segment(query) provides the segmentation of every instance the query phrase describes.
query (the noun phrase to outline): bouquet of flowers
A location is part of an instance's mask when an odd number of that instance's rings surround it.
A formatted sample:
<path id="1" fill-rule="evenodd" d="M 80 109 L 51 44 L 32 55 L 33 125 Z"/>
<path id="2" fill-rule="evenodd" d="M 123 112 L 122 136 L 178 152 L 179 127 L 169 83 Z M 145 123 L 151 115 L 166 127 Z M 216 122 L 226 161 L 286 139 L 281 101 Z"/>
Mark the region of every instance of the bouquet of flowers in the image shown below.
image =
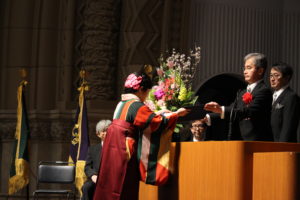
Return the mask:
<path id="1" fill-rule="evenodd" d="M 181 54 L 177 52 L 173 48 L 172 54 L 165 59 L 162 54 L 160 58 L 160 65 L 157 69 L 157 85 L 154 86 L 150 92 L 148 98 L 145 102 L 151 110 L 156 111 L 167 109 L 171 111 L 176 111 L 178 108 L 183 107 L 192 106 L 196 102 L 197 98 L 192 90 L 192 80 L 193 80 L 197 64 L 200 62 L 200 47 L 195 47 L 195 49 L 190 51 L 190 55 Z M 175 133 L 179 131 L 179 129 L 175 129 Z M 180 128 L 180 126 L 176 128 Z"/>

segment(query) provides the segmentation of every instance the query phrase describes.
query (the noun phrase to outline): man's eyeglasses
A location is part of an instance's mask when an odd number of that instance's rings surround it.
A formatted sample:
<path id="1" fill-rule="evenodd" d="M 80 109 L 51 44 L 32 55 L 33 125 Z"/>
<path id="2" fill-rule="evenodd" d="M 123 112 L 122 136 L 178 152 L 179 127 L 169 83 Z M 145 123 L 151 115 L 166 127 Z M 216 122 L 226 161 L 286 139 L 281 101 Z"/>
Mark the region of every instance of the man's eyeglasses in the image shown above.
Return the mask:
<path id="1" fill-rule="evenodd" d="M 195 128 L 206 127 L 206 124 L 199 124 L 195 125 L 192 125 L 192 128 Z"/>
<path id="2" fill-rule="evenodd" d="M 278 79 L 282 76 L 279 74 L 270 74 L 269 77 L 271 78 Z"/>

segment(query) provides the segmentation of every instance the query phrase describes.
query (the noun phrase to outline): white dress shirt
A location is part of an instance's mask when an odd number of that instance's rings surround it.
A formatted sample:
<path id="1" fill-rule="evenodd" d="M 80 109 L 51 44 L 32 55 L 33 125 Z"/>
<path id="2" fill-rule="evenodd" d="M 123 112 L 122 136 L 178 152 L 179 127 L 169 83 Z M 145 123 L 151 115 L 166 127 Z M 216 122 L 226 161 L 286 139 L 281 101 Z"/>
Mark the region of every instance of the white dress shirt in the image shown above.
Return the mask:
<path id="1" fill-rule="evenodd" d="M 247 92 L 250 92 L 251 93 L 259 82 L 263 81 L 261 80 L 260 80 L 256 82 L 248 85 L 247 88 Z"/>
<path id="2" fill-rule="evenodd" d="M 193 135 L 193 142 L 203 141 L 204 140 L 200 140 L 196 139 Z"/>
<path id="3" fill-rule="evenodd" d="M 274 104 L 274 103 L 277 99 L 288 86 L 288 85 L 285 86 L 276 91 L 274 91 L 273 95 L 273 99 L 272 104 Z"/>

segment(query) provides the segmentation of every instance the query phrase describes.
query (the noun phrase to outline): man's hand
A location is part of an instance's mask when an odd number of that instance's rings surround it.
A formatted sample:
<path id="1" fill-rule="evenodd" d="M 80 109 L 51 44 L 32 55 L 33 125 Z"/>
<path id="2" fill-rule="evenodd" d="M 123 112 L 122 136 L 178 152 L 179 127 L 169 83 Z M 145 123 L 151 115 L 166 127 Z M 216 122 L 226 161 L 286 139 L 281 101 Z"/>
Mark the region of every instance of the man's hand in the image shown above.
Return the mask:
<path id="1" fill-rule="evenodd" d="M 202 120 L 203 120 L 206 125 L 208 124 L 208 119 L 206 115 Z"/>
<path id="2" fill-rule="evenodd" d="M 95 184 L 97 180 L 97 175 L 93 175 L 91 178 L 91 179 Z"/>
<path id="3" fill-rule="evenodd" d="M 204 110 L 209 111 L 216 113 L 222 113 L 222 109 L 220 105 L 218 103 L 214 102 L 210 102 L 206 104 L 205 103 Z"/>

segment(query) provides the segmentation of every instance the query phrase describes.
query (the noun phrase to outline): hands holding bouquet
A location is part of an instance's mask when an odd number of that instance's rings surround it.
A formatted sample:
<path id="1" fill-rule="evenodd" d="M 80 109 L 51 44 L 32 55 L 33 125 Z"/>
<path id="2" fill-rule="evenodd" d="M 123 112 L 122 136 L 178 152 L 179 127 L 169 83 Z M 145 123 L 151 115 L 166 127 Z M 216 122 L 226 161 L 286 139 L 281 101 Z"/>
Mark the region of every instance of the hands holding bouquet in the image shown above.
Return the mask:
<path id="1" fill-rule="evenodd" d="M 190 110 L 185 108 L 180 108 L 174 113 L 177 113 L 179 117 L 180 117 L 184 116 L 190 112 Z M 162 109 L 164 110 L 160 110 L 154 113 L 158 115 L 162 114 L 171 113 L 173 112 L 167 109 Z"/>

